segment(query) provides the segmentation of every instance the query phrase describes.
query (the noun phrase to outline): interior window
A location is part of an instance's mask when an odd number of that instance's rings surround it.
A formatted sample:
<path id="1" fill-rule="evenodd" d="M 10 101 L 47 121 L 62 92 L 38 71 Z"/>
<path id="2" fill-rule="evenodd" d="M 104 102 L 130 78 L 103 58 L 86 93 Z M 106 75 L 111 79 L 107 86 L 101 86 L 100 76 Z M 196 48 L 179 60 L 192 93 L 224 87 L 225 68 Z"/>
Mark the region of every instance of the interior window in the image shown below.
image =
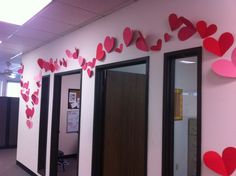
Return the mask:
<path id="1" fill-rule="evenodd" d="M 9 97 L 20 97 L 20 83 L 18 82 L 7 82 L 6 96 Z"/>

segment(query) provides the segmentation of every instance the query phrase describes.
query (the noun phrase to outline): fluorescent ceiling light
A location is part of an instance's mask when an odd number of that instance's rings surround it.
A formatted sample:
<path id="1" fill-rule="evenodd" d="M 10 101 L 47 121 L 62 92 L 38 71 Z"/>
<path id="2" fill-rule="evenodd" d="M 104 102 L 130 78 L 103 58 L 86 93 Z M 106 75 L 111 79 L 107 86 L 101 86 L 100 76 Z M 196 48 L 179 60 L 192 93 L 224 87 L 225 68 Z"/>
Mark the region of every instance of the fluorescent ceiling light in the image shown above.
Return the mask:
<path id="1" fill-rule="evenodd" d="M 1 39 L 0 41 L 0 45 L 2 43 Z"/>
<path id="2" fill-rule="evenodd" d="M 22 52 L 19 53 L 10 58 L 10 60 L 11 60 L 23 54 Z"/>
<path id="3" fill-rule="evenodd" d="M 0 21 L 8 23 L 10 23 L 18 25 L 22 25 L 30 19 L 40 11 L 52 1 L 53 0 L 0 0 Z"/>
<path id="4" fill-rule="evenodd" d="M 182 63 L 187 64 L 195 64 L 197 62 L 191 61 L 182 60 L 183 61 L 179 61 Z"/>

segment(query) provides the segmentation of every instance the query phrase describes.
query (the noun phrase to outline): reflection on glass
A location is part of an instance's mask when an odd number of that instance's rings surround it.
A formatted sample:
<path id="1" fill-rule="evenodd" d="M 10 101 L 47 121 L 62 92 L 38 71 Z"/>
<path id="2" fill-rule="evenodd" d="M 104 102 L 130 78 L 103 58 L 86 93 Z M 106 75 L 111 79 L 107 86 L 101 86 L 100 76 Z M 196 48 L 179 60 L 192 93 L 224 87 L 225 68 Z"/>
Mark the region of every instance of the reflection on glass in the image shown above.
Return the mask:
<path id="1" fill-rule="evenodd" d="M 196 176 L 197 156 L 197 57 L 190 57 L 188 58 L 176 59 L 175 62 L 175 104 L 174 133 L 174 176 Z"/>

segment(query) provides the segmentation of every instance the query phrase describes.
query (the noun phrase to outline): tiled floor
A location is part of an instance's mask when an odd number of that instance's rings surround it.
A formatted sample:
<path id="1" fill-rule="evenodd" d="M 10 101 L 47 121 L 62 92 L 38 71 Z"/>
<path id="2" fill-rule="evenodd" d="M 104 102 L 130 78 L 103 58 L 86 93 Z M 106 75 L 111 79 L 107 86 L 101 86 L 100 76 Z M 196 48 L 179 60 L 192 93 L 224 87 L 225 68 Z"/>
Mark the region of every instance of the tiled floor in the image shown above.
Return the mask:
<path id="1" fill-rule="evenodd" d="M 28 174 L 18 166 L 16 164 L 16 149 L 0 149 L 0 176 L 31 176 Z"/>
<path id="2" fill-rule="evenodd" d="M 77 176 L 77 159 L 75 158 L 69 158 L 64 160 L 69 164 L 65 165 L 65 171 L 63 172 L 62 166 L 58 165 L 58 174 L 56 175 L 61 176 Z"/>

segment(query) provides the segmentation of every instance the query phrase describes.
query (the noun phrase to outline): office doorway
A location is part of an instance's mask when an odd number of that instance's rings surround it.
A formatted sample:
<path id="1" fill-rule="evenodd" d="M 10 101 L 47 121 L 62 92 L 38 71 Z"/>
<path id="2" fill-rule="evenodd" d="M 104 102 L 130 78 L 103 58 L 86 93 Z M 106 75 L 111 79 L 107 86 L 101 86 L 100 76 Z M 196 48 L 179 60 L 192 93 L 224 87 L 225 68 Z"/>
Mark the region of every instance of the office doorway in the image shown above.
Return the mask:
<path id="1" fill-rule="evenodd" d="M 100 66 L 96 67 L 95 94 L 94 130 L 93 145 L 93 155 L 92 176 L 147 176 L 147 143 L 148 101 L 148 76 L 149 78 L 148 63 L 149 59 L 147 57 L 124 62 Z"/>
<path id="2" fill-rule="evenodd" d="M 53 109 L 52 121 L 51 142 L 51 147 L 50 170 L 50 175 L 65 176 L 78 176 L 78 168 L 79 146 L 79 140 L 80 118 L 81 100 L 82 74 L 81 70 L 77 70 L 68 72 L 55 74 L 54 79 Z"/>

